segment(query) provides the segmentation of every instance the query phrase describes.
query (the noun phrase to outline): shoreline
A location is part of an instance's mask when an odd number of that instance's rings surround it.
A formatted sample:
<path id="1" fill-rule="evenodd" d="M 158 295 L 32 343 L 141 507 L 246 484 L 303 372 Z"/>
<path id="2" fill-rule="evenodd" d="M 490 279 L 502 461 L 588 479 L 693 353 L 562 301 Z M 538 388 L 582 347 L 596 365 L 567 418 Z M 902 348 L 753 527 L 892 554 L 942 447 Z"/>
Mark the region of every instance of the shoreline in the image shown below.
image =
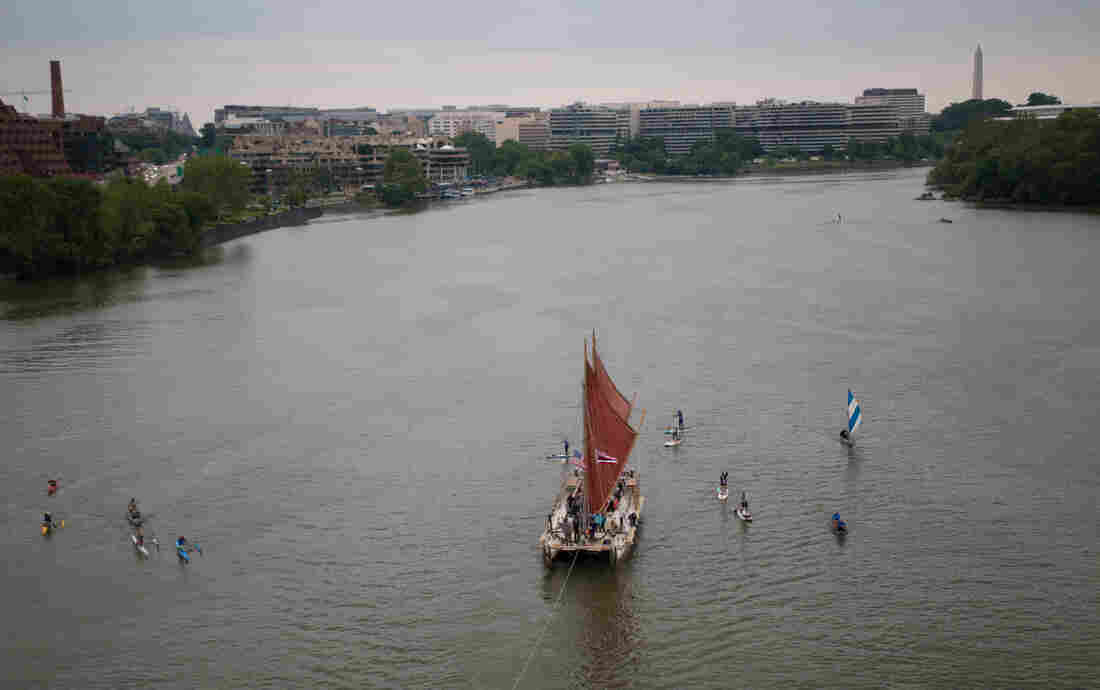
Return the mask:
<path id="1" fill-rule="evenodd" d="M 772 167 L 753 165 L 734 175 L 661 175 L 641 173 L 627 173 L 630 177 L 630 181 L 657 182 L 709 182 L 719 180 L 732 180 L 749 177 L 826 174 L 868 171 L 882 171 L 902 169 L 934 167 L 935 161 L 920 161 L 907 164 L 894 161 L 870 161 L 861 163 L 816 161 L 812 162 L 807 161 L 796 164 L 783 164 Z"/>

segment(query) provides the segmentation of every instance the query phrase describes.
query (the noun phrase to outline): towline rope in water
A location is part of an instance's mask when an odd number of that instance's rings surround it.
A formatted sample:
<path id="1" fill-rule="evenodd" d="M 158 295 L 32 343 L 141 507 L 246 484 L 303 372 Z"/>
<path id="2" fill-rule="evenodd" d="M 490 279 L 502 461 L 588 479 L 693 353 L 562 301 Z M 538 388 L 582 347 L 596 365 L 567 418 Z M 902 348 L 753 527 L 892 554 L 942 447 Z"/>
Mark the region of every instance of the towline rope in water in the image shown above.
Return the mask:
<path id="1" fill-rule="evenodd" d="M 513 686 L 513 690 L 517 690 L 522 679 L 525 675 L 531 661 L 536 652 L 539 648 L 542 640 L 552 621 L 560 605 L 567 584 L 579 554 L 579 551 L 574 551 L 574 557 L 566 576 L 561 589 L 546 623 L 539 635 L 524 665 Z"/>

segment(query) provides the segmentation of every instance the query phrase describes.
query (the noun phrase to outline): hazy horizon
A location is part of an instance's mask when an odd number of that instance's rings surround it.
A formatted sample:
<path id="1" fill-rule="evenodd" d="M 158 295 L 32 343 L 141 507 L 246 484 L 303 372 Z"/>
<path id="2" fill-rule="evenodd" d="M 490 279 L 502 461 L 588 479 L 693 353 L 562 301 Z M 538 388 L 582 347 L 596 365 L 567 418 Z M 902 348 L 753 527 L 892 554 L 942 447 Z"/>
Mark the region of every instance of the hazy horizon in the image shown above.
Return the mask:
<path id="1" fill-rule="evenodd" d="M 1061 7 L 981 2 L 968 7 L 936 0 L 917 9 L 848 2 L 829 9 L 805 2 L 791 9 L 755 4 L 700 2 L 691 7 L 613 1 L 590 9 L 572 1 L 555 6 L 492 0 L 477 7 L 401 6 L 367 9 L 341 0 L 310 9 L 286 1 L 222 3 L 202 0 L 168 10 L 128 0 L 58 9 L 53 3 L 19 4 L 4 0 L 9 21 L 0 26 L 1 91 L 49 91 L 49 59 L 61 59 L 67 111 L 107 115 L 154 106 L 186 111 L 196 129 L 213 118 L 213 109 L 226 104 L 373 107 L 381 110 L 498 104 L 549 108 L 577 101 L 596 103 L 649 100 L 753 103 L 762 98 L 850 102 L 867 87 L 916 88 L 926 95 L 930 113 L 969 97 L 973 50 L 980 41 L 984 55 L 984 96 L 1021 104 L 1033 90 L 1053 93 L 1069 104 L 1100 100 L 1094 75 L 1100 63 L 1100 49 L 1090 44 L 1090 27 L 1100 24 L 1100 5 L 1076 1 Z M 30 97 L 31 113 L 49 112 L 51 99 L 47 94 Z M 3 95 L 4 102 L 24 109 L 20 95 Z"/>

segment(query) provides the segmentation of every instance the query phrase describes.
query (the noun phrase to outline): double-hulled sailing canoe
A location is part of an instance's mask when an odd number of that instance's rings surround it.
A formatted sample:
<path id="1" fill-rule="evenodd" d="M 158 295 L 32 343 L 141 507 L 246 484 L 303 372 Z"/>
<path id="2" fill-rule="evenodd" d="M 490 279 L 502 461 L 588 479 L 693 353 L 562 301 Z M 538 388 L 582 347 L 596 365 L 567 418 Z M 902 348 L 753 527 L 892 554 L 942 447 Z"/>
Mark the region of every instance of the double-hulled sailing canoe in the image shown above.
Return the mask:
<path id="1" fill-rule="evenodd" d="M 638 434 L 629 421 L 634 406 L 617 389 L 598 354 L 593 333 L 590 361 L 586 342 L 583 391 L 584 435 L 583 453 L 578 467 L 572 468 L 565 478 L 539 541 L 545 562 L 549 567 L 558 557 L 585 554 L 606 556 L 613 564 L 630 554 L 635 544 L 644 501 L 638 482 L 637 472 L 626 465 Z"/>

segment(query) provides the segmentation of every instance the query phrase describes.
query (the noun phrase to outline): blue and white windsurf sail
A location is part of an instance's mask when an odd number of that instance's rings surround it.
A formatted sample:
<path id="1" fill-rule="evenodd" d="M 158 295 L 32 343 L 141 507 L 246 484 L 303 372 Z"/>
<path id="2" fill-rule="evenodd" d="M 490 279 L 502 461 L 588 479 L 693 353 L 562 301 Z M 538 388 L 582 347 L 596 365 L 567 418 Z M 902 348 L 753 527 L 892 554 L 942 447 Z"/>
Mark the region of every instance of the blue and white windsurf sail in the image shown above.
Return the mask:
<path id="1" fill-rule="evenodd" d="M 848 390 L 848 428 L 849 436 L 853 435 L 860 426 L 862 419 L 861 406 L 859 400 L 855 398 L 851 390 Z"/>

